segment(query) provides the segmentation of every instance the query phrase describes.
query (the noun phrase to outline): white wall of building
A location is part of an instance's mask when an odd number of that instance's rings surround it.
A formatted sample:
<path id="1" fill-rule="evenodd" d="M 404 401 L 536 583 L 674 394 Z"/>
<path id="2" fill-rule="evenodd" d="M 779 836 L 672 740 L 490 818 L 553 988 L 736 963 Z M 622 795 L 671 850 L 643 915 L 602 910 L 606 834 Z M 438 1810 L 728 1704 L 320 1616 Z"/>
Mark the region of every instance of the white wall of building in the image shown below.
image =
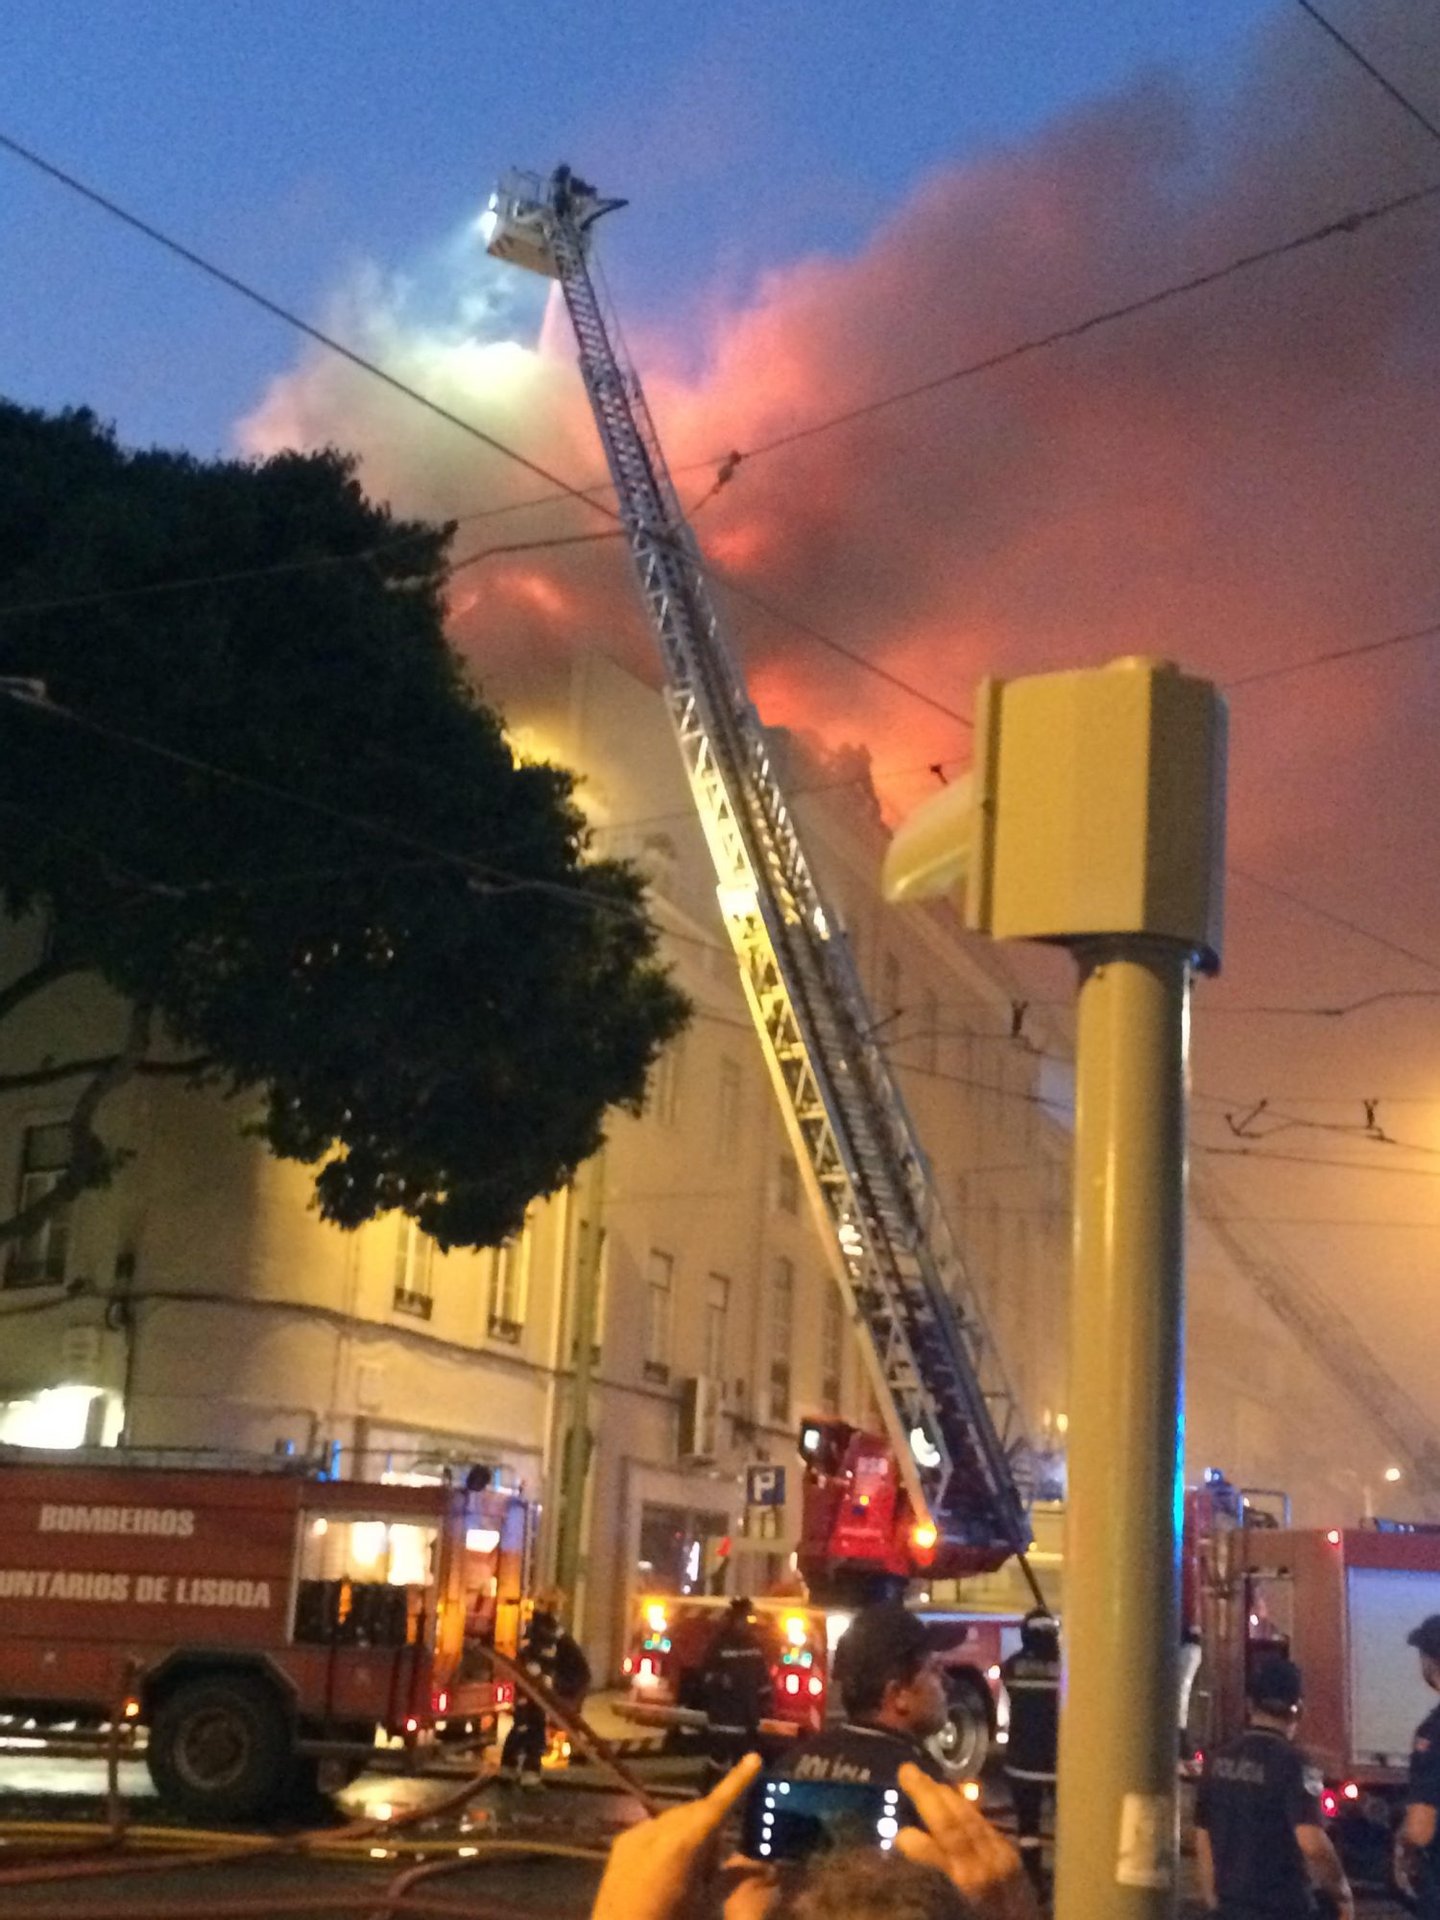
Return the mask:
<path id="1" fill-rule="evenodd" d="M 542 1507 L 539 1574 L 554 1566 L 563 1439 L 573 1416 L 573 1293 L 587 1182 L 535 1207 L 519 1250 L 438 1256 L 391 1218 L 346 1235 L 318 1219 L 305 1169 L 275 1161 L 241 1135 L 242 1107 L 161 1080 L 133 1080 L 103 1110 L 105 1137 L 133 1155 L 110 1187 L 73 1203 L 63 1279 L 0 1287 L 0 1436 L 126 1437 L 138 1445 L 313 1450 L 339 1444 L 365 1475 L 487 1460 L 527 1487 Z M 713 880 L 660 697 L 596 653 L 515 701 L 511 719 L 522 749 L 579 768 L 597 850 L 642 861 L 675 974 L 695 1004 L 695 1021 L 664 1062 L 643 1118 L 614 1117 L 602 1165 L 603 1288 L 588 1424 L 594 1441 L 576 1619 L 601 1667 L 617 1665 L 633 1592 L 666 1576 L 667 1539 L 693 1528 L 708 1578 L 716 1532 L 736 1532 L 747 1462 L 791 1462 L 799 1416 L 828 1409 L 863 1418 L 869 1393 L 849 1337 L 836 1338 L 835 1289 L 799 1184 L 714 903 Z M 945 911 L 901 917 L 879 906 L 875 884 L 884 830 L 862 791 L 836 789 L 796 801 L 812 854 L 848 932 L 1001 1349 L 1036 1435 L 1057 1442 L 1064 1431 L 1069 1114 L 1067 1073 L 1031 1020 L 1016 1035 L 1003 956 L 967 938 Z M 1221 1463 L 1240 1478 L 1321 1482 L 1337 1419 L 1333 1393 L 1203 1237 L 1197 1243 L 1191 1314 L 1192 1466 Z M 91 983 L 68 984 L 0 1028 L 0 1071 L 114 1046 L 123 1010 Z M 0 1100 L 0 1180 L 18 1172 L 26 1129 L 64 1119 L 70 1085 Z M 679 1447 L 682 1382 L 710 1375 L 721 1397 L 713 1458 L 685 1459 Z M 34 930 L 10 929 L 7 977 L 26 965 Z M 668 1311 L 653 1295 L 668 1274 Z"/>

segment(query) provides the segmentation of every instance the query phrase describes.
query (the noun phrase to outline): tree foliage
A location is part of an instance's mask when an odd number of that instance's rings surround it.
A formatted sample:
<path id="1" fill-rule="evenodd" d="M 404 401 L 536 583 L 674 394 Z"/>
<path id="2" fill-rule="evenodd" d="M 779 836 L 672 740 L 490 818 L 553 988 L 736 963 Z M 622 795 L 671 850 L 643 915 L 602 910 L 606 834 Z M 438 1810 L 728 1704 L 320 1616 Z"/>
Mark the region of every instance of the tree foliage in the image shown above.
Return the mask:
<path id="1" fill-rule="evenodd" d="M 363 495 L 350 461 L 335 452 L 211 463 L 164 451 L 127 451 L 86 411 L 49 416 L 0 403 L 0 674 L 43 681 L 49 707 L 0 699 L 0 897 L 13 915 L 43 912 L 50 931 L 45 961 L 0 995 L 0 1017 L 65 973 L 97 973 L 145 1015 L 125 1060 L 65 1062 L 7 1076 L 0 1089 L 98 1075 L 171 1066 L 259 1099 L 258 1130 L 275 1153 L 315 1165 L 320 1210 L 345 1227 L 400 1208 L 444 1245 L 491 1245 L 518 1228 L 528 1201 L 563 1184 L 601 1141 L 607 1107 L 639 1108 L 649 1067 L 688 1011 L 660 964 L 639 875 L 622 862 L 591 860 L 568 772 L 515 762 L 498 717 L 472 690 L 442 628 L 448 529 L 397 520 Z M 93 1102 L 73 1136 L 72 1187 L 103 1181 L 111 1164 L 93 1127 Z"/>

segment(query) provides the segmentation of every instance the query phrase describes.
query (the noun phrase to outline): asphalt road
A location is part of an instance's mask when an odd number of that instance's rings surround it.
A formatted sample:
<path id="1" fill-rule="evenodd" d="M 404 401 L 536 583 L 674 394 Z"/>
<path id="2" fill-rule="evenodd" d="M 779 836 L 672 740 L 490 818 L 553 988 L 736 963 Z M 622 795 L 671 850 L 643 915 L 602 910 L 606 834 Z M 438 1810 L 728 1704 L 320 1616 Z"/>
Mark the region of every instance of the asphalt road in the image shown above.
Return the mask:
<path id="1" fill-rule="evenodd" d="M 634 1801 L 616 1793 L 587 1791 L 578 1772 L 570 1780 L 553 1775 L 540 1793 L 487 1786 L 465 1813 L 410 1830 L 421 1853 L 427 1838 L 441 1850 L 428 1861 L 411 1855 L 329 1861 L 276 1858 L 196 1865 L 148 1853 L 141 1871 L 32 1885 L 0 1884 L 0 1913 L 64 1915 L 67 1920 L 144 1920 L 151 1915 L 223 1920 L 228 1904 L 238 1902 L 257 1917 L 267 1907 L 278 1920 L 332 1920 L 339 1912 L 366 1920 L 374 1901 L 401 1873 L 451 1854 L 453 1864 L 414 1891 L 481 1920 L 585 1920 L 600 1870 L 588 1862 L 535 1857 L 453 1860 L 453 1847 L 498 1839 L 536 1845 L 602 1845 L 639 1814 Z M 93 1820 L 101 1810 L 105 1771 L 99 1762 L 0 1754 L 0 1876 L 15 1860 L 18 1841 L 4 1839 L 5 1820 Z M 343 1796 L 343 1813 L 352 1819 L 423 1807 L 450 1791 L 449 1783 L 368 1775 Z M 130 1765 L 122 1780 L 138 1824 L 162 1823 L 143 1766 Z M 1376 1897 L 1359 1904 L 1367 1920 L 1399 1915 L 1400 1909 Z M 644 1762 L 639 1769 L 654 1783 L 674 1778 L 674 1763 Z M 1192 1901 L 1183 1909 L 1188 1919 L 1201 1911 Z"/>

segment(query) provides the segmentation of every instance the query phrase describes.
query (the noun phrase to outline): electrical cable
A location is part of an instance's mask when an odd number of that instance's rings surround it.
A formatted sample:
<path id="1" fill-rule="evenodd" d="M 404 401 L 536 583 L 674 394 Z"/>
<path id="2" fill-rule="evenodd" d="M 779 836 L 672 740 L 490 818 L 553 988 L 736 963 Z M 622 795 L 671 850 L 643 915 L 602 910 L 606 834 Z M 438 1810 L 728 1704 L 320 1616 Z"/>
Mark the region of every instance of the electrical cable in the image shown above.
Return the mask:
<path id="1" fill-rule="evenodd" d="M 1436 141 L 1440 143 L 1440 125 L 1433 121 L 1310 0 L 1296 0 L 1296 5 L 1355 63 L 1397 104 Z"/>
<path id="2" fill-rule="evenodd" d="M 617 508 L 596 497 L 597 489 L 577 486 L 515 449 L 294 312 L 14 138 L 0 130 L 0 147 L 271 315 L 497 453 L 550 483 L 561 497 L 569 497 L 617 522 L 622 518 Z M 697 559 L 700 568 L 767 613 L 861 669 L 871 673 L 965 726 L 969 719 L 855 651 L 823 634 L 818 628 L 763 601 L 719 569 Z"/>
<path id="3" fill-rule="evenodd" d="M 121 745 L 130 747 L 211 779 L 290 805 L 377 838 L 428 856 L 434 861 L 466 872 L 486 883 L 485 890 L 497 895 L 528 891 L 581 904 L 592 909 L 628 917 L 631 909 L 575 885 L 520 875 L 433 844 L 390 824 L 344 809 L 259 777 L 223 767 L 173 747 L 117 727 L 57 703 L 0 685 L 0 693 L 15 703 Z M 698 943 L 718 951 L 729 951 L 715 942 L 694 937 Z"/>
<path id="4" fill-rule="evenodd" d="M 1419 965 L 1432 973 L 1440 974 L 1440 963 L 1426 955 L 1385 935 L 1377 933 L 1362 924 L 1250 872 L 1230 864 L 1226 867 L 1228 874 L 1332 925 L 1352 933 L 1383 949 Z"/>
<path id="5" fill-rule="evenodd" d="M 1440 621 L 1426 626 L 1394 634 L 1378 640 L 1355 644 L 1327 651 L 1302 660 L 1257 670 L 1231 678 L 1221 683 L 1227 693 L 1327 665 L 1377 653 L 1399 646 L 1440 637 Z"/>
<path id="6" fill-rule="evenodd" d="M 1119 321 L 1129 319 L 1277 259 L 1340 236 L 1350 236 L 1373 223 L 1440 196 L 1440 182 L 1434 182 L 1334 218 L 1283 241 L 1239 255 L 1223 265 L 1184 278 L 1135 299 L 1101 309 L 1076 322 L 1021 341 L 926 380 L 865 401 L 742 450 L 742 460 L 748 462 L 894 406 L 996 370 Z"/>
<path id="7" fill-rule="evenodd" d="M 560 492 L 616 519 L 616 509 L 608 508 L 546 466 L 529 458 L 380 365 L 316 326 L 111 198 L 1 130 L 0 147 L 262 310 L 482 444 L 549 483 Z"/>

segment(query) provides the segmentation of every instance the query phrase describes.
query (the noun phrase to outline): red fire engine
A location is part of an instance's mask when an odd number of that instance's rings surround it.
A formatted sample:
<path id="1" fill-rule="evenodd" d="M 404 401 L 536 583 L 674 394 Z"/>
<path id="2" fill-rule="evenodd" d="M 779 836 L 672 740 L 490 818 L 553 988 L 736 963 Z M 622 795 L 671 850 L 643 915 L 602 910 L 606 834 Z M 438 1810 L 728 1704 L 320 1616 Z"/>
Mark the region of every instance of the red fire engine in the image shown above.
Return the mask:
<path id="1" fill-rule="evenodd" d="M 530 1528 L 525 1503 L 476 1468 L 465 1485 L 408 1486 L 334 1480 L 303 1471 L 136 1464 L 136 1456 L 41 1456 L 9 1450 L 0 1460 L 0 1710 L 21 1714 L 41 1727 L 111 1723 L 118 1715 L 148 1730 L 147 1761 L 161 1797 L 200 1819 L 228 1820 L 258 1815 L 321 1774 L 359 1773 L 380 1729 L 412 1755 L 446 1729 L 468 1725 L 485 1737 L 506 1700 L 490 1677 L 481 1650 L 486 1642 L 514 1651 Z"/>
<path id="2" fill-rule="evenodd" d="M 1298 1662 L 1305 1680 L 1305 1711 L 1299 1739 L 1325 1779 L 1324 1805 L 1351 1860 L 1379 1859 L 1403 1791 L 1413 1730 L 1435 1702 L 1425 1689 L 1407 1635 L 1424 1617 L 1440 1611 L 1440 1530 L 1408 1523 L 1373 1521 L 1356 1528 L 1296 1529 L 1289 1526 L 1286 1505 L 1278 1496 L 1251 1498 L 1214 1472 L 1188 1497 L 1182 1616 L 1200 1656 L 1186 1722 L 1197 1754 L 1243 1726 L 1247 1677 L 1255 1662 L 1273 1652 Z"/>
<path id="3" fill-rule="evenodd" d="M 707 1722 L 702 1703 L 702 1668 L 731 1601 L 722 1597 L 646 1595 L 639 1598 L 630 1649 L 622 1666 L 631 1688 L 624 1715 L 639 1725 L 663 1728 L 676 1736 L 704 1732 Z M 940 1642 L 952 1720 L 933 1743 L 935 1752 L 958 1780 L 976 1776 L 1006 1715 L 999 1679 L 1001 1659 L 1019 1643 L 1013 1618 L 920 1606 Z M 752 1626 L 767 1650 L 774 1689 L 773 1716 L 760 1731 L 775 1743 L 819 1730 L 839 1704 L 831 1701 L 830 1666 L 834 1647 L 852 1615 L 792 1598 L 763 1598 L 752 1600 Z"/>

